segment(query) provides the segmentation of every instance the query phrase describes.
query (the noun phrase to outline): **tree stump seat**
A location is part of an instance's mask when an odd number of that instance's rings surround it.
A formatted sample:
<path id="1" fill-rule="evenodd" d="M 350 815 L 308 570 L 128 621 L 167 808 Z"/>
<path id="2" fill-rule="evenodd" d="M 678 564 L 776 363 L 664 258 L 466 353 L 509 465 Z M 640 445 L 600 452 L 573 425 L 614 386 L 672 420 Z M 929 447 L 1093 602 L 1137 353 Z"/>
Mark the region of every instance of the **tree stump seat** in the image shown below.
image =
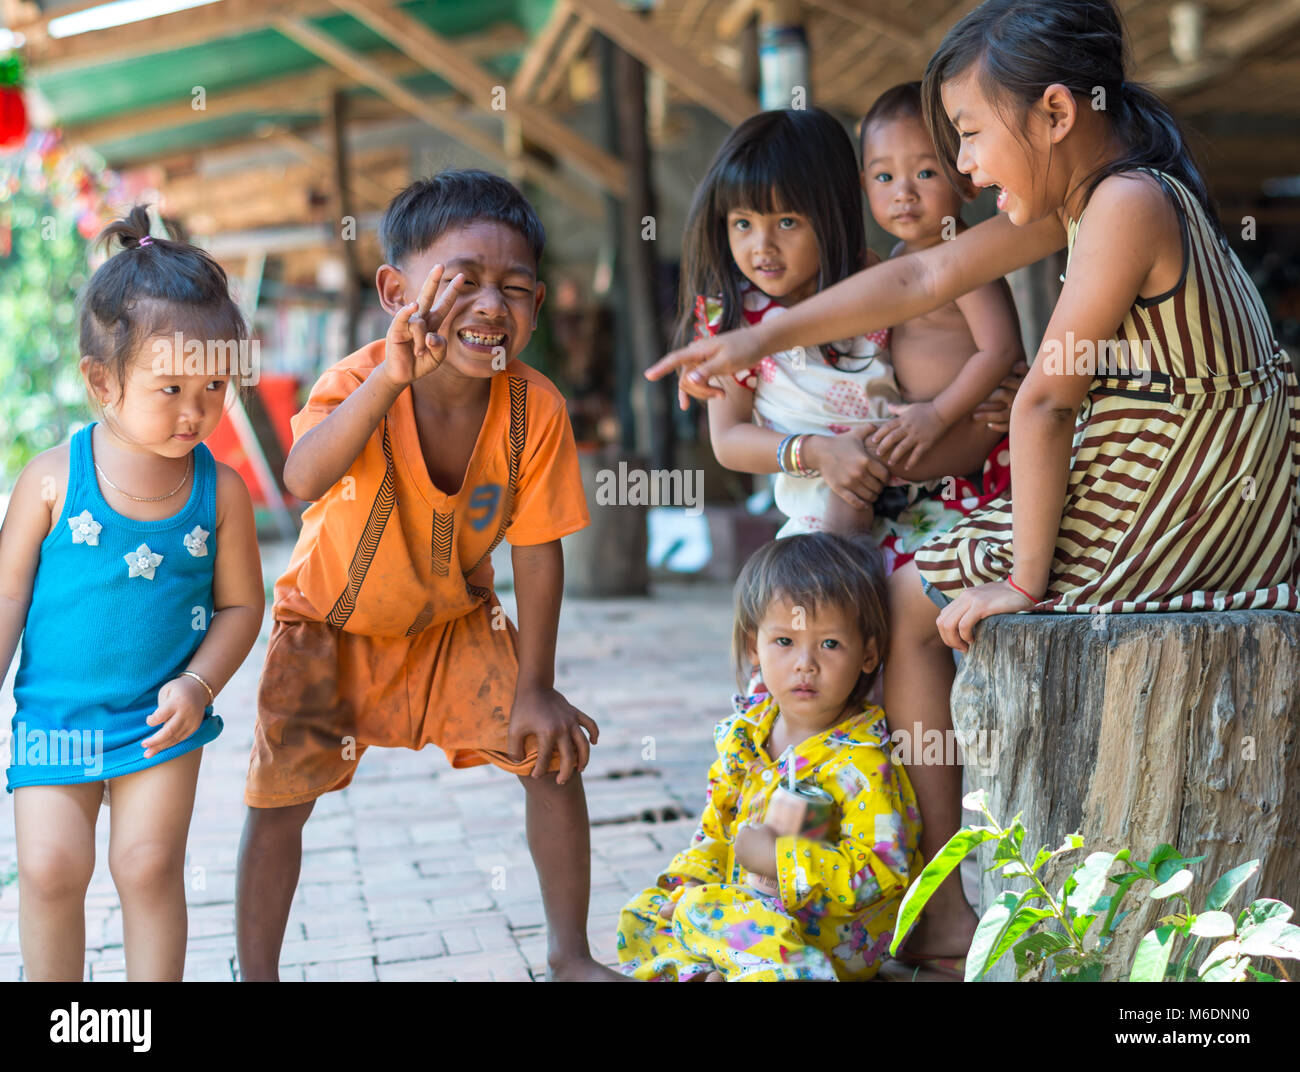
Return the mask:
<path id="1" fill-rule="evenodd" d="M 1211 883 L 1233 866 L 1258 858 L 1262 867 L 1227 908 L 1234 914 L 1256 897 L 1274 897 L 1300 909 L 1300 614 L 1278 611 L 1111 615 L 1002 615 L 983 621 L 956 678 L 951 700 L 954 728 L 967 753 L 967 786 L 986 789 L 990 813 L 1004 825 L 1021 813 L 1027 851 L 1059 846 L 1074 830 L 1083 834 L 1084 849 L 1058 859 L 1044 881 L 1055 895 L 1065 874 L 1091 852 L 1129 849 L 1142 860 L 1161 842 L 1171 843 L 1186 856 L 1206 855 L 1193 869 L 1192 905 L 1199 909 Z M 1107 977 L 1126 977 L 1136 945 L 1160 913 L 1141 884 L 1115 940 Z M 992 871 L 981 875 L 981 915 L 1000 890 L 1024 885 Z M 1014 979 L 1013 961 L 1008 954 L 988 978 Z M 980 866 L 991 866 L 992 850 L 983 846 Z M 963 822 L 982 822 L 982 816 L 965 812 Z"/>

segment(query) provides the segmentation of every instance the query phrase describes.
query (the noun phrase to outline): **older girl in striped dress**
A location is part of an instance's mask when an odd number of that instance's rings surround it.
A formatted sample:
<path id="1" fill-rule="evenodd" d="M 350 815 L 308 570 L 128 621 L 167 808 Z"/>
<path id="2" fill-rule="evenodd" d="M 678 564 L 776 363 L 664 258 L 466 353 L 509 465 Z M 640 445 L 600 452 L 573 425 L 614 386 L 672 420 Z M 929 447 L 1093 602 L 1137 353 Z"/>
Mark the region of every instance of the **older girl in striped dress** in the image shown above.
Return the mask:
<path id="1" fill-rule="evenodd" d="M 954 26 L 927 67 L 923 89 L 931 132 L 952 167 L 980 186 L 997 186 L 1000 215 L 939 246 L 848 278 L 766 324 L 700 341 L 667 357 L 647 373 L 654 379 L 682 365 L 698 365 L 681 383 L 695 397 L 711 397 L 708 377 L 748 366 L 762 353 L 867 331 L 916 315 L 1065 246 L 1070 252 L 1064 287 L 1038 354 L 1013 406 L 1010 435 L 1013 500 L 996 501 L 922 547 L 913 563 L 890 576 L 892 650 L 885 677 L 885 707 L 894 726 L 950 730 L 949 696 L 955 672 L 949 649 L 967 650 L 978 622 L 991 615 L 1028 610 L 1058 612 L 1300 608 L 1300 387 L 1251 280 L 1230 248 L 1175 120 L 1157 96 L 1125 80 L 1126 37 L 1110 0 L 988 0 Z M 968 946 L 976 922 L 954 876 L 941 888 L 907 943 L 914 958 L 958 959 Z M 960 767 L 933 765 L 909 767 L 925 823 L 921 849 L 930 859 L 959 825 Z"/>

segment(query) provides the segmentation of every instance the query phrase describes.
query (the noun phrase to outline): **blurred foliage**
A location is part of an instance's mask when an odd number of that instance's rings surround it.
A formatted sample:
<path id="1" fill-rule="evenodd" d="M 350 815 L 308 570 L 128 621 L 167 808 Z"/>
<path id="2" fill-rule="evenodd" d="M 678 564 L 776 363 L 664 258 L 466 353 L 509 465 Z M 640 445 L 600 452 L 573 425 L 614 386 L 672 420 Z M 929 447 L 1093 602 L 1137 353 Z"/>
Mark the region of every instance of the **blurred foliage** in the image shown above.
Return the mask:
<path id="1" fill-rule="evenodd" d="M 73 424 L 88 418 L 83 381 L 78 370 L 78 330 L 75 304 L 77 292 L 87 278 L 87 243 L 77 230 L 73 210 L 56 206 L 57 190 L 34 191 L 20 181 L 0 185 L 0 232 L 8 232 L 8 254 L 0 258 L 0 382 L 5 387 L 0 393 L 0 489 L 9 490 L 21 469 L 38 453 L 63 441 Z"/>

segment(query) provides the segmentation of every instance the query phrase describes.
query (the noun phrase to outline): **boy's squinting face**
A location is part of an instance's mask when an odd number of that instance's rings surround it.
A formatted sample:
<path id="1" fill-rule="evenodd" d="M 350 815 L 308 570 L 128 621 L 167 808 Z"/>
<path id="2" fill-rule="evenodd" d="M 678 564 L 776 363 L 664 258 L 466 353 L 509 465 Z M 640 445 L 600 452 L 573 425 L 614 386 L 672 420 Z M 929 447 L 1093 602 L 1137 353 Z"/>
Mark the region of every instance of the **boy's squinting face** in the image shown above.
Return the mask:
<path id="1" fill-rule="evenodd" d="M 865 134 L 862 182 L 873 218 L 884 230 L 904 241 L 918 241 L 941 235 L 946 220 L 960 217 L 961 199 L 944 174 L 924 123 L 913 116 L 873 121 Z"/>
<path id="2" fill-rule="evenodd" d="M 818 729 L 828 728 L 841 719 L 844 705 L 863 671 L 870 673 L 878 663 L 874 640 L 868 642 L 861 636 L 856 617 L 847 608 L 822 606 L 814 613 L 812 608 L 797 606 L 783 596 L 770 602 L 750 648 L 750 660 L 758 663 L 764 683 L 783 711 Z"/>
<path id="3" fill-rule="evenodd" d="M 806 216 L 792 212 L 761 213 L 747 209 L 733 209 L 728 213 L 727 230 L 731 255 L 738 268 L 753 285 L 783 304 L 792 304 L 810 296 L 816 289 L 820 265 L 820 251 L 812 225 Z"/>
<path id="4" fill-rule="evenodd" d="M 385 307 L 392 314 L 405 303 L 416 300 L 425 279 L 434 266 L 441 263 L 445 268 L 438 290 L 439 297 L 458 272 L 465 275 L 460 294 L 442 326 L 430 323 L 428 328 L 443 335 L 448 341 L 445 363 L 469 377 L 486 378 L 501 370 L 524 350 L 536 325 L 538 312 L 545 296 L 545 285 L 538 280 L 532 250 L 521 233 L 497 221 L 481 220 L 445 232 L 423 252 L 410 256 L 399 274 L 402 286 L 397 299 L 383 294 Z"/>

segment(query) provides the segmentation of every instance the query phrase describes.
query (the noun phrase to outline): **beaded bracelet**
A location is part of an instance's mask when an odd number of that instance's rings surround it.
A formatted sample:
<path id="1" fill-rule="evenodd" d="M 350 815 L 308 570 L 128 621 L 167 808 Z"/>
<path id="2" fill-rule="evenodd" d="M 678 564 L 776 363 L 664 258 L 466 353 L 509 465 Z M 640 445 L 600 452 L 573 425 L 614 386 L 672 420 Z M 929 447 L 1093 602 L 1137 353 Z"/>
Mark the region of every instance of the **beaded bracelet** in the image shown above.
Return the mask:
<path id="1" fill-rule="evenodd" d="M 809 437 L 805 434 L 799 436 L 795 441 L 793 450 L 794 452 L 794 467 L 800 476 L 809 478 L 819 476 L 821 471 L 807 468 L 803 465 L 802 458 L 802 448 L 804 441 Z"/>
<path id="2" fill-rule="evenodd" d="M 794 475 L 787 460 L 787 452 L 790 445 L 798 436 L 792 434 L 784 437 L 779 444 L 777 451 L 777 458 L 779 467 L 781 472 L 787 475 Z"/>

